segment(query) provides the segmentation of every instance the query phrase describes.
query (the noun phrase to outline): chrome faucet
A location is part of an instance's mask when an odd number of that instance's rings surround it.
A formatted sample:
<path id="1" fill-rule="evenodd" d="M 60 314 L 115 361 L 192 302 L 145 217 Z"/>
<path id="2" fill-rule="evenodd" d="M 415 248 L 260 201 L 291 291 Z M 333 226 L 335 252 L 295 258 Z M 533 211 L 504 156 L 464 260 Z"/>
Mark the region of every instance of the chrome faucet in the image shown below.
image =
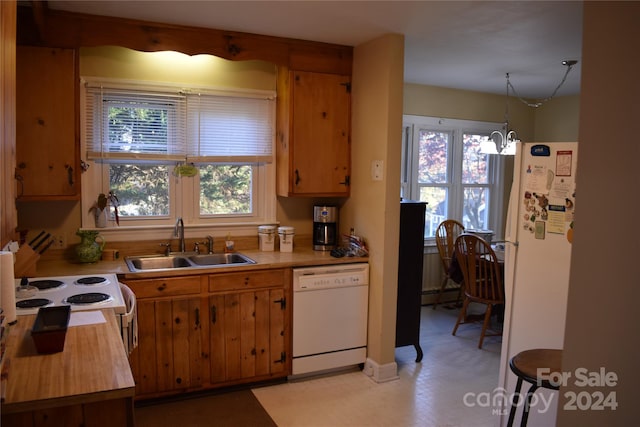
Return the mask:
<path id="1" fill-rule="evenodd" d="M 206 235 L 207 242 L 208 254 L 213 254 L 214 240 L 212 236 L 208 235 L 207 237 Z"/>
<path id="2" fill-rule="evenodd" d="M 175 237 L 178 237 L 179 239 L 180 252 L 184 253 L 185 251 L 184 227 L 184 225 L 183 221 L 181 217 L 178 217 L 175 227 L 174 232 Z"/>

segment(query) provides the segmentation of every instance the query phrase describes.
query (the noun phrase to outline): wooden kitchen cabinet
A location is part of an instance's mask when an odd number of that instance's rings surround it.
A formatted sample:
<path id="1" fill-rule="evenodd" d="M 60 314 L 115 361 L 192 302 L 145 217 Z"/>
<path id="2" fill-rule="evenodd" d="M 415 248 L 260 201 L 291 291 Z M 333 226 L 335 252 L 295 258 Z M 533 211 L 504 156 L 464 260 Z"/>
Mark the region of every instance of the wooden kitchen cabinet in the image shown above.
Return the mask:
<path id="1" fill-rule="evenodd" d="M 350 93 L 351 81 L 350 76 L 324 73 L 290 70 L 281 66 L 278 72 L 277 140 L 277 193 L 281 196 L 330 196 L 347 197 L 350 193 Z"/>
<path id="2" fill-rule="evenodd" d="M 78 108 L 78 75 L 77 54 L 74 49 L 66 49 L 25 46 L 18 46 L 16 56 L 16 171 L 18 200 L 80 200 L 80 171 Z"/>
<path id="3" fill-rule="evenodd" d="M 137 303 L 138 335 L 138 347 L 132 352 L 130 360 L 133 374 L 136 381 L 136 396 L 168 394 L 202 387 L 204 368 L 206 364 L 202 341 L 202 316 L 201 281 L 206 281 L 206 276 L 189 276 L 176 278 L 158 279 L 126 280 L 126 284 L 136 293 Z"/>
<path id="4" fill-rule="evenodd" d="M 132 289 L 137 298 L 138 346 L 131 354 L 130 361 L 136 384 L 136 399 L 149 398 L 205 389 L 282 378 L 289 375 L 291 363 L 290 339 L 290 297 L 291 269 L 270 269 L 265 270 L 153 279 L 122 280 Z"/>
<path id="5" fill-rule="evenodd" d="M 288 325 L 289 319 L 287 302 L 290 302 L 287 270 L 271 270 L 255 273 L 211 275 L 209 290 L 215 292 L 209 298 L 210 315 L 209 330 L 209 343 L 211 378 L 212 383 L 253 380 L 263 380 L 286 376 L 289 372 L 290 360 L 289 338 L 290 334 Z"/>

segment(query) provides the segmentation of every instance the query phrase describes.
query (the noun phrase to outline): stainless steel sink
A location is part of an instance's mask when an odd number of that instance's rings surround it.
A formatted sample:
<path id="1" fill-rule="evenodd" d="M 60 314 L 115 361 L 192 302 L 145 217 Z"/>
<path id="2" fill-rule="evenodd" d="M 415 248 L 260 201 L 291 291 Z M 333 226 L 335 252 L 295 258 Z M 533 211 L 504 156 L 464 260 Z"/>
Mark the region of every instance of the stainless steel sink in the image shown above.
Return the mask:
<path id="1" fill-rule="evenodd" d="M 256 262 L 251 259 L 241 254 L 237 253 L 226 253 L 222 254 L 208 254 L 194 255 L 187 258 L 194 263 L 201 266 L 223 265 L 234 264 L 253 264 Z"/>
<path id="2" fill-rule="evenodd" d="M 142 256 L 138 257 L 127 257 L 125 259 L 130 268 L 132 267 L 138 270 L 146 270 L 167 269 L 191 267 L 191 265 L 186 258 L 173 256 Z"/>
<path id="3" fill-rule="evenodd" d="M 256 262 L 250 258 L 240 253 L 229 253 L 227 254 L 184 254 L 164 256 L 155 255 L 137 256 L 131 256 L 125 257 L 125 261 L 130 271 L 134 272 L 147 271 L 156 271 L 178 269 L 192 269 L 229 266 L 234 265 L 240 265 L 255 264 Z"/>

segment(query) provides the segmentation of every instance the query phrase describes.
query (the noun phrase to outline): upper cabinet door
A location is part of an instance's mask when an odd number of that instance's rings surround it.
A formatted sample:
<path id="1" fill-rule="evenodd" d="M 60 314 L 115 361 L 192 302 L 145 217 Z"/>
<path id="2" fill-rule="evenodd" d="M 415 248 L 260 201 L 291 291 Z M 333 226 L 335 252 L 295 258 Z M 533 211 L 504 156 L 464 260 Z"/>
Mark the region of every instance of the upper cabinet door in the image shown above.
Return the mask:
<path id="1" fill-rule="evenodd" d="M 290 71 L 286 79 L 279 76 L 279 96 L 286 99 L 280 99 L 278 139 L 278 194 L 282 196 L 349 196 L 350 186 L 350 76 L 312 72 Z"/>
<path id="2" fill-rule="evenodd" d="M 77 200 L 80 196 L 79 171 L 79 142 L 77 128 L 77 79 L 76 52 L 72 49 L 44 48 L 18 45 L 16 59 L 16 162 L 17 200 Z"/>

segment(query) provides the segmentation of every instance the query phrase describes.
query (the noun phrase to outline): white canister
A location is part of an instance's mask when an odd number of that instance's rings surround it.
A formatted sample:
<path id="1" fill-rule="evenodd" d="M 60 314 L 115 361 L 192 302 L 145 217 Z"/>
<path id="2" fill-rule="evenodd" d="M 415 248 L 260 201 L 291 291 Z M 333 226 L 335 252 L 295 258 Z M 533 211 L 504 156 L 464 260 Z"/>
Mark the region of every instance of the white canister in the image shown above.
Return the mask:
<path id="1" fill-rule="evenodd" d="M 270 225 L 262 225 L 258 227 L 259 247 L 260 251 L 274 251 L 276 232 L 276 226 Z"/>
<path id="2" fill-rule="evenodd" d="M 293 252 L 293 242 L 295 234 L 295 230 L 294 227 L 287 226 L 278 227 L 278 231 L 280 246 L 280 252 Z"/>

